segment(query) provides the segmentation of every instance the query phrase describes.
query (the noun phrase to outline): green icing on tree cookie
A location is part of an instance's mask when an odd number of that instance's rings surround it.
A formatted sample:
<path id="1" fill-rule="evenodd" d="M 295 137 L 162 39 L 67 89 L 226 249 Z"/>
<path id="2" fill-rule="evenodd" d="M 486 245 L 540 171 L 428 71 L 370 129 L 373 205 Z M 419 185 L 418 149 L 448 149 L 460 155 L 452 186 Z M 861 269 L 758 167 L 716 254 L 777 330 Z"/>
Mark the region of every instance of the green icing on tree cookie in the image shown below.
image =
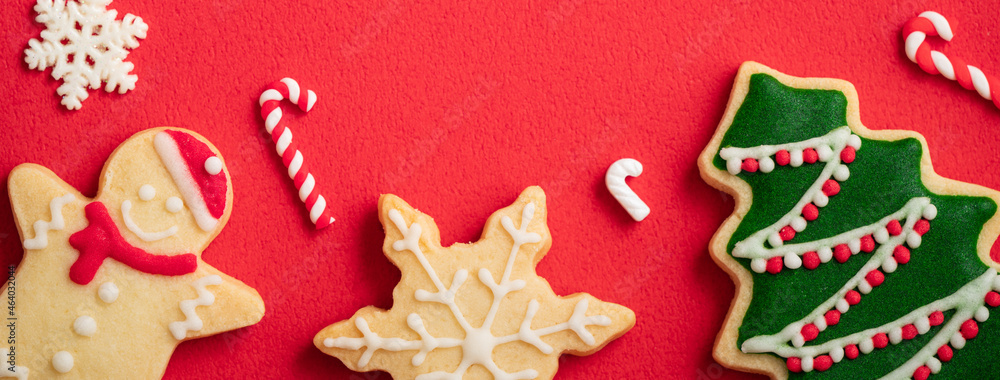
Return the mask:
<path id="1" fill-rule="evenodd" d="M 752 206 L 733 233 L 726 250 L 753 275 L 753 295 L 739 331 L 737 344 L 745 353 L 771 353 L 782 359 L 815 357 L 812 371 L 795 372 L 796 363 L 789 362 L 793 378 L 853 379 L 890 377 L 909 378 L 921 366 L 939 367 L 938 378 L 978 378 L 1000 375 L 994 349 L 1000 342 L 1000 315 L 978 323 L 979 335 L 954 352 L 953 360 L 934 366 L 936 348 L 960 334 L 958 325 L 982 312 L 984 295 L 995 287 L 996 272 L 980 260 L 976 247 L 984 224 L 997 213 L 997 205 L 991 198 L 933 194 L 921 181 L 922 144 L 914 138 L 890 141 L 861 138 L 847 128 L 847 98 L 841 91 L 791 88 L 769 75 L 760 73 L 751 75 L 748 92 L 724 136 L 713 164 L 738 176 L 752 188 Z M 921 326 L 922 333 L 853 359 L 845 358 L 820 371 L 834 347 L 869 340 L 880 329 L 888 333 L 906 324 L 922 325 L 929 312 L 920 313 L 920 309 L 945 312 L 942 325 Z M 829 310 L 843 309 L 838 323 L 827 326 L 812 340 L 801 334 L 801 326 L 818 324 L 809 315 L 823 316 Z M 840 244 L 853 249 L 844 263 L 817 247 L 833 249 Z M 819 152 L 820 160 L 798 164 L 796 154 L 807 146 Z M 861 302 L 845 308 L 837 305 L 848 289 L 859 291 Z M 839 192 L 829 196 L 817 196 L 826 177 L 839 186 Z M 802 217 L 802 204 L 818 205 L 818 219 L 807 221 Z M 782 257 L 777 274 L 762 270 L 763 264 L 777 256 Z M 873 269 L 883 275 L 884 281 L 861 292 L 872 283 L 864 276 Z M 893 258 L 896 245 L 909 250 L 909 261 L 904 264 Z M 900 235 L 885 234 L 888 220 L 900 221 Z M 859 236 L 876 242 L 872 251 L 858 250 Z M 808 270 L 805 256 L 821 257 L 818 266 Z M 955 305 L 946 309 L 924 307 L 936 302 Z M 790 152 L 791 163 L 776 156 L 778 151 Z M 931 227 L 925 233 L 917 224 L 921 219 Z M 854 151 L 853 160 L 840 156 L 846 150 Z M 793 238 L 782 237 L 782 232 L 795 231 Z M 822 241 L 807 250 L 801 247 Z M 828 153 L 816 148 L 826 145 Z"/>

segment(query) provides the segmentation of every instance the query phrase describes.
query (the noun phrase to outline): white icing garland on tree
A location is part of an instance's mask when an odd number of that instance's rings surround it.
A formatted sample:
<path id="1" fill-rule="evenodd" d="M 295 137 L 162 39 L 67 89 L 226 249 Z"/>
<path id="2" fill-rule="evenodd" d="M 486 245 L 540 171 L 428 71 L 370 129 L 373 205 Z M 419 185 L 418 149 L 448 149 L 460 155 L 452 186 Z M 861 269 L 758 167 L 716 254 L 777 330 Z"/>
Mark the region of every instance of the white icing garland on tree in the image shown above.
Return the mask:
<path id="1" fill-rule="evenodd" d="M 935 312 L 955 310 L 955 314 L 919 352 L 884 378 L 910 378 L 919 367 L 927 366 L 934 374 L 941 370 L 941 362 L 934 357 L 939 347 L 948 343 L 959 350 L 965 345 L 965 339 L 960 331 L 964 322 L 974 317 L 982 323 L 990 314 L 984 306 L 986 293 L 1000 290 L 1000 283 L 996 270 L 991 269 L 952 295 L 919 308 L 893 322 L 828 341 L 819 345 L 807 346 L 803 331 L 806 326 L 815 327 L 815 331 L 822 332 L 828 327 L 825 316 L 828 311 L 847 312 L 850 306 L 844 296 L 855 289 L 866 295 L 878 284 L 869 283 L 869 276 L 880 268 L 886 273 L 893 273 L 899 264 L 893 257 L 894 250 L 904 244 L 913 249 L 920 247 L 922 233 L 913 229 L 920 219 L 927 221 L 936 218 L 937 210 L 927 197 L 912 198 L 899 210 L 874 223 L 827 238 L 804 243 L 786 244 L 782 232 L 789 228 L 796 232 L 804 231 L 807 223 L 803 217 L 805 208 L 811 205 L 825 207 L 829 200 L 822 187 L 833 178 L 841 182 L 849 179 L 849 171 L 840 154 L 847 148 L 860 149 L 861 140 L 845 126 L 835 129 L 826 135 L 799 142 L 743 148 L 726 147 L 718 153 L 726 162 L 727 169 L 733 176 L 746 169 L 746 160 L 753 160 L 762 173 L 770 173 L 775 167 L 771 157 L 783 151 L 789 155 L 786 164 L 796 167 L 803 165 L 803 150 L 814 149 L 819 162 L 827 162 L 820 175 L 791 210 L 773 224 L 736 243 L 731 253 L 733 257 L 751 259 L 751 269 L 759 274 L 767 271 L 768 260 L 780 258 L 789 269 L 798 269 L 802 264 L 802 256 L 808 252 L 816 254 L 824 264 L 831 259 L 833 246 L 849 246 L 851 256 L 861 251 L 861 239 L 869 236 L 880 245 L 865 265 L 832 296 L 803 318 L 787 326 L 776 334 L 755 336 L 745 340 L 740 349 L 746 353 L 773 353 L 786 358 L 799 358 L 802 371 L 809 372 L 814 369 L 816 358 L 826 354 L 834 364 L 839 362 L 845 357 L 844 346 L 858 345 L 862 354 L 874 351 L 874 336 L 885 333 L 890 343 L 897 344 L 903 342 L 902 327 L 913 325 L 919 335 L 929 332 L 931 326 L 928 316 Z M 890 233 L 886 226 L 899 221 L 897 233 Z"/>
<path id="2" fill-rule="evenodd" d="M 517 229 L 509 216 L 502 216 L 501 224 L 514 241 L 501 279 L 498 283 L 487 268 L 479 268 L 478 279 L 493 292 L 493 302 L 482 325 L 478 328 L 470 325 L 455 301 L 456 295 L 468 277 L 468 271 L 463 269 L 456 272 L 449 288 L 445 287 L 421 249 L 419 243 L 422 231 L 421 225 L 415 222 L 408 226 L 399 211 L 395 209 L 389 210 L 389 218 L 402 233 L 403 238 L 393 243 L 393 250 L 412 252 L 435 285 L 437 292 L 432 293 L 421 289 L 415 291 L 415 296 L 418 301 L 439 303 L 447 306 L 456 320 L 465 332 L 465 338 L 444 338 L 431 336 L 424 325 L 424 320 L 416 313 L 408 314 L 407 325 L 420 336 L 420 340 L 408 340 L 397 338 L 383 338 L 371 330 L 366 320 L 361 317 L 356 318 L 355 325 L 363 336 L 359 338 L 341 337 L 324 339 L 324 346 L 355 350 L 367 347 L 358 362 L 359 367 L 365 367 L 377 350 L 396 351 L 418 351 L 412 358 L 411 365 L 418 366 L 423 363 L 427 354 L 439 348 L 461 347 L 463 351 L 462 361 L 454 372 L 439 371 L 416 376 L 417 380 L 433 380 L 437 379 L 460 380 L 470 366 L 478 364 L 485 368 L 497 379 L 534 379 L 539 375 L 536 370 L 530 369 L 509 373 L 499 368 L 492 358 L 494 348 L 503 344 L 520 341 L 531 345 L 544 354 L 552 354 L 553 348 L 541 340 L 541 337 L 563 331 L 572 331 L 586 344 L 595 345 L 595 339 L 586 328 L 591 325 L 606 326 L 611 324 L 610 318 L 604 315 L 586 316 L 589 302 L 586 298 L 578 302 L 572 314 L 566 322 L 538 329 L 531 329 L 531 321 L 541 306 L 537 300 L 531 300 L 517 333 L 499 337 L 493 336 L 491 329 L 501 303 L 508 294 L 522 289 L 527 285 L 523 279 L 510 279 L 516 257 L 522 245 L 541 242 L 540 234 L 526 231 L 535 211 L 535 203 L 529 203 L 523 208 L 521 226 Z"/>

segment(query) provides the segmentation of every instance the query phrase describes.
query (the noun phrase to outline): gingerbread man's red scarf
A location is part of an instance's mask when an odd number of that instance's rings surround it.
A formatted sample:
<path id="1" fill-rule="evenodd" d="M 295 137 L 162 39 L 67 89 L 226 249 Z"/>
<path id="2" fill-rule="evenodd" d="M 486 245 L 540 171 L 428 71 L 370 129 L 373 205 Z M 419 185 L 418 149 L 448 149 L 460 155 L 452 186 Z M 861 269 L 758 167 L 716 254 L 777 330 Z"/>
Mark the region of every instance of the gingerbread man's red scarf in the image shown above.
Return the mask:
<path id="1" fill-rule="evenodd" d="M 92 202 L 85 207 L 85 214 L 89 222 L 89 226 L 70 236 L 69 241 L 70 245 L 79 251 L 80 255 L 70 269 L 70 279 L 79 285 L 85 285 L 91 282 L 105 259 L 109 257 L 140 271 L 151 274 L 174 276 L 192 273 L 197 269 L 197 257 L 192 253 L 170 256 L 151 254 L 126 242 L 111 218 L 105 206 L 100 202 Z"/>

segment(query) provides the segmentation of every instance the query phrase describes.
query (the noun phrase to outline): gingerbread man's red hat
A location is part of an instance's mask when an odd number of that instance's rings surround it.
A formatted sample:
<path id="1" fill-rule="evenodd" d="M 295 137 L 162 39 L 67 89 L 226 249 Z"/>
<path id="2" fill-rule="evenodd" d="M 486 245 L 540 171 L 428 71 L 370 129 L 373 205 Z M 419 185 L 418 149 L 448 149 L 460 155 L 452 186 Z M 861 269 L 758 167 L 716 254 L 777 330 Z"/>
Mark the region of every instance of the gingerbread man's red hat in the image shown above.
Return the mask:
<path id="1" fill-rule="evenodd" d="M 154 136 L 154 148 L 177 186 L 200 228 L 205 231 L 214 230 L 225 211 L 227 191 L 227 179 L 222 162 L 208 146 L 187 133 L 177 130 L 165 129 Z"/>

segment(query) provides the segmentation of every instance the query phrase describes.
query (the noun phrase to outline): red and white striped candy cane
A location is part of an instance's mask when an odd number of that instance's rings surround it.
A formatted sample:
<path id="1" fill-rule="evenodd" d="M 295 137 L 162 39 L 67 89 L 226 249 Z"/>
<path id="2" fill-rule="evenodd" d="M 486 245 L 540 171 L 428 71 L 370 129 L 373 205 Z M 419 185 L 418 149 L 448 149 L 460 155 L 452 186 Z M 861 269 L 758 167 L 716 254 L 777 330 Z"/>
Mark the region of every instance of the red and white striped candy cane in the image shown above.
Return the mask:
<path id="1" fill-rule="evenodd" d="M 938 36 L 949 42 L 953 37 L 953 33 L 947 20 L 941 15 L 932 11 L 926 11 L 906 23 L 903 28 L 903 35 L 905 39 L 905 51 L 908 58 L 919 65 L 926 72 L 932 74 L 939 74 L 951 80 L 956 80 L 963 87 L 968 90 L 975 90 L 984 98 L 991 101 L 1000 108 L 1000 81 L 995 77 L 985 75 L 979 68 L 966 64 L 960 59 L 947 57 L 939 51 L 931 50 L 929 44 L 925 42 L 927 36 Z"/>
<path id="2" fill-rule="evenodd" d="M 265 121 L 265 128 L 270 133 L 275 144 L 277 153 L 281 156 L 284 164 L 288 169 L 288 176 L 294 180 L 300 200 L 305 203 L 311 220 L 318 230 L 329 226 L 335 219 L 329 215 L 325 198 L 321 195 L 315 180 L 304 161 L 303 156 L 292 139 L 292 132 L 283 124 L 279 123 L 282 116 L 281 101 L 287 99 L 307 113 L 314 105 L 316 101 L 316 94 L 310 90 L 302 92 L 296 81 L 290 78 L 285 78 L 269 85 L 265 91 L 260 95 L 261 114 Z"/>

